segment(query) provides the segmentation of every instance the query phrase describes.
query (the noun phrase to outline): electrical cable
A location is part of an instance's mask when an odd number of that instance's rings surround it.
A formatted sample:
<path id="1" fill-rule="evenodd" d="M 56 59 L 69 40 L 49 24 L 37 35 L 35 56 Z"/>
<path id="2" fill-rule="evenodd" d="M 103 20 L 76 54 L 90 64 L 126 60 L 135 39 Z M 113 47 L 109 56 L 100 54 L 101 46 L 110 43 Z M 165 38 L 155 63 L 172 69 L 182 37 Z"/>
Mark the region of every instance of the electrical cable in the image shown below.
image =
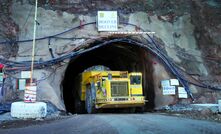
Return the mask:
<path id="1" fill-rule="evenodd" d="M 47 36 L 34 39 L 37 41 L 46 39 L 51 38 L 55 38 L 59 39 L 59 37 L 57 37 L 57 36 L 67 33 L 71 31 L 76 30 L 82 27 L 83 26 L 91 25 L 92 24 L 96 24 L 96 22 L 92 22 L 84 24 L 83 24 L 72 28 L 64 31 L 60 33 L 55 34 L 50 36 Z M 13 41 L 6 41 L 0 42 L 0 44 L 5 44 L 10 43 L 14 42 L 12 43 L 24 43 L 33 41 L 33 39 L 29 39 L 25 40 Z"/>
<path id="2" fill-rule="evenodd" d="M 201 85 L 193 83 L 184 79 L 183 77 L 175 67 L 174 63 L 172 62 L 168 56 L 163 53 L 162 54 L 161 48 L 160 48 L 158 43 L 156 43 L 154 39 L 147 34 L 148 38 L 149 39 L 146 39 L 147 42 L 152 45 L 148 49 L 152 51 L 160 57 L 170 70 L 178 79 L 185 88 L 189 95 L 192 96 L 188 87 L 188 83 L 194 84 L 197 86 L 205 88 L 211 88 L 215 90 L 221 90 L 221 89 L 210 86 L 203 84 Z M 108 42 L 108 41 L 102 45 L 102 43 L 97 46 L 90 48 L 81 52 L 77 51 L 78 52 L 73 52 L 69 54 L 61 56 L 52 60 L 46 61 L 44 62 L 40 61 L 34 63 L 36 63 L 35 67 L 38 68 L 45 67 L 59 63 L 66 59 L 75 57 L 76 55 L 81 54 L 84 52 L 87 52 L 100 47 L 106 44 L 114 42 L 115 41 Z M 72 28 L 60 33 L 50 36 L 39 38 L 35 39 L 37 40 L 41 40 L 49 38 L 65 39 L 69 39 L 71 38 L 55 37 L 64 34 L 73 30 L 75 30 L 83 26 L 94 24 L 96 24 L 96 22 L 91 22 L 89 23 L 83 24 L 83 25 Z M 7 60 L 0 58 L 0 61 L 8 66 L 13 67 L 11 66 L 23 67 L 27 69 L 30 62 L 29 61 L 17 62 Z M 139 27 L 134 24 L 132 24 L 124 22 L 119 22 L 122 24 L 128 25 L 132 26 L 137 27 L 141 30 L 144 31 L 143 29 Z M 19 43 L 28 42 L 33 40 L 22 40 L 20 41 L 16 41 Z M 133 41 L 131 40 L 130 40 L 129 43 Z M 72 38 L 70 39 L 74 39 L 76 38 Z M 83 38 L 79 38 L 77 39 L 81 39 Z M 153 49 L 154 47 L 155 51 Z"/>
<path id="3" fill-rule="evenodd" d="M 46 65 L 45 64 L 51 65 L 59 62 L 59 60 L 62 60 L 67 58 L 71 58 L 73 56 L 74 58 L 75 55 L 82 54 L 82 53 L 87 52 L 102 46 L 104 45 L 100 44 L 98 46 L 88 49 L 86 50 L 88 51 L 84 51 L 84 52 L 83 51 L 80 53 L 76 54 L 76 52 L 66 55 L 56 59 L 57 61 L 57 62 L 53 60 L 52 61 L 42 62 L 44 63 L 38 62 L 41 63 L 39 66 L 42 66 L 40 65 L 42 64 Z M 202 85 L 196 85 L 198 86 L 206 88 L 210 87 L 211 86 L 206 86 L 206 87 Z M 114 42 L 123 41 L 121 40 L 117 39 L 119 40 L 113 41 L 112 42 L 113 43 Z M 133 41 L 129 41 L 126 43 L 130 43 Z M 110 42 L 105 42 L 107 43 L 105 44 L 112 43 Z M 159 54 L 157 52 L 154 53 Z M 162 58 L 161 55 L 160 57 Z M 151 51 L 153 51 L 152 49 Z M 27 65 L 27 62 L 26 63 Z M 49 63 L 51 64 L 48 64 Z M 168 66 L 168 63 L 167 64 Z"/>
<path id="4" fill-rule="evenodd" d="M 157 53 L 154 53 L 158 55 L 167 66 L 170 71 L 174 74 L 183 86 L 188 94 L 194 102 L 194 99 L 192 93 L 191 93 L 187 82 L 180 78 L 184 77 L 182 76 L 181 75 L 172 64 L 172 62 L 169 62 L 169 58 L 167 58 L 167 56 L 163 53 L 161 52 L 159 47 L 158 44 L 157 45 L 155 41 L 149 34 L 145 34 L 148 36 L 148 40 L 147 38 L 146 41 L 154 46 L 157 51 Z M 137 28 L 137 26 L 133 24 L 123 22 L 123 24 L 134 26 L 136 26 Z M 144 32 L 145 32 L 143 28 L 139 27 L 138 28 Z"/>
<path id="5" fill-rule="evenodd" d="M 91 39 L 89 38 L 78 38 L 70 37 L 72 38 L 62 37 L 57 37 L 60 35 L 67 33 L 71 31 L 76 30 L 84 26 L 90 25 L 92 24 L 96 24 L 96 22 L 91 22 L 83 24 L 82 24 L 78 26 L 72 28 L 56 34 L 49 36 L 42 37 L 40 38 L 36 38 L 36 41 L 52 38 L 58 39 L 69 40 L 84 39 Z M 28 40 L 11 41 L 6 41 L 0 42 L 0 44 L 11 43 L 23 43 L 33 41 L 32 39 L 28 39 Z M 122 21 L 118 22 L 121 24 L 128 25 L 135 27 L 136 27 L 141 30 L 144 31 L 145 31 L 145 30 L 138 26 L 137 25 L 126 22 L 120 22 Z M 191 53 L 186 53 L 182 51 L 178 51 L 176 50 L 177 52 L 177 54 L 182 53 L 191 55 L 201 57 L 203 57 L 198 55 L 189 54 Z M 172 49 L 176 49 L 174 48 L 173 48 L 169 46 L 158 42 L 157 44 L 162 45 L 160 46 L 165 46 Z M 209 60 L 218 60 L 213 58 L 214 57 L 209 57 L 203 56 L 205 58 Z M 149 30 L 148 32 L 150 32 Z M 159 50 L 159 47 L 158 48 Z"/>

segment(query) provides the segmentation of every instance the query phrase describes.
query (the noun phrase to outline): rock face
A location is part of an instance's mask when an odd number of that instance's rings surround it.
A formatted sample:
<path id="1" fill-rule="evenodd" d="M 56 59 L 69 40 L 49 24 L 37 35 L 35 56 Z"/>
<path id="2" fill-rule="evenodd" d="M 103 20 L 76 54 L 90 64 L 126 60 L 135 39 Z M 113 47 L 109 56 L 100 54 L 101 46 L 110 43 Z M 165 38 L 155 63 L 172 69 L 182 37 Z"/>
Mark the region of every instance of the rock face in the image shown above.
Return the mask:
<path id="1" fill-rule="evenodd" d="M 36 53 L 35 60 L 38 62 L 51 61 L 54 57 L 55 59 L 74 51 L 80 51 L 95 45 L 105 38 L 115 38 L 107 33 L 98 32 L 95 25 L 81 26 L 84 24 L 96 21 L 96 14 L 98 10 L 117 10 L 119 15 L 119 20 L 136 25 L 137 27 L 119 24 L 119 31 L 139 31 L 139 26 L 146 31 L 152 31 L 156 33 L 152 36 L 160 45 L 161 50 L 187 75 L 201 82 L 215 86 L 220 86 L 221 65 L 221 42 L 220 38 L 221 30 L 220 16 L 221 10 L 221 3 L 217 0 L 209 0 L 204 2 L 185 0 L 171 0 L 167 1 L 163 0 L 119 0 L 105 1 L 99 0 L 93 1 L 83 0 L 85 1 L 75 0 L 39 0 L 38 15 L 37 38 L 42 38 L 36 41 Z M 2 14 L 0 18 L 0 39 L 8 41 L 7 43 L 1 43 L 0 48 L 0 52 L 1 58 L 18 62 L 31 60 L 32 41 L 22 42 L 14 42 L 17 40 L 27 40 L 32 39 L 33 34 L 34 0 L 19 0 L 15 1 L 5 1 L 0 4 Z M 148 93 L 147 98 L 153 100 L 150 108 L 179 103 L 189 103 L 189 100 L 178 99 L 177 96 L 166 96 L 162 95 L 162 90 L 160 86 L 160 81 L 166 79 L 175 78 L 159 59 L 154 55 L 142 50 L 123 46 L 122 49 L 116 49 L 114 53 L 133 62 L 128 64 L 119 57 L 110 58 L 113 54 L 106 56 L 100 56 L 94 52 L 98 59 L 103 60 L 109 60 L 116 64 L 115 69 L 127 69 L 133 71 L 142 71 L 145 76 L 144 91 Z M 49 101 L 55 105 L 60 109 L 65 110 L 64 100 L 68 100 L 72 103 L 70 98 L 65 99 L 62 82 L 65 78 L 67 73 L 66 69 L 73 61 L 77 61 L 77 59 L 67 59 L 61 62 L 55 63 L 50 63 L 52 66 L 40 66 L 35 70 L 34 75 L 38 82 L 38 99 L 41 100 Z M 217 99 L 221 97 L 220 91 L 207 90 L 191 85 L 190 88 L 195 97 L 197 102 L 216 103 Z M 15 86 L 15 78 L 5 87 L 7 93 L 5 100 L 9 100 L 22 99 L 23 91 L 17 91 Z M 13 76 L 18 78 L 22 69 L 18 69 L 14 72 L 8 71 L 9 75 L 6 79 L 12 79 L 10 74 L 14 73 Z M 80 25 L 79 28 L 60 35 L 54 38 L 54 35 Z M 127 56 L 127 54 L 119 54 L 116 51 L 121 51 L 136 56 Z M 75 65 L 72 70 L 76 69 L 84 65 Z M 135 38 L 143 42 L 142 35 Z M 130 49 L 138 50 L 132 54 Z M 8 70 L 13 67 L 7 66 Z M 112 47 L 110 51 L 115 50 Z M 88 61 L 88 58 L 83 59 Z"/>
<path id="2" fill-rule="evenodd" d="M 7 44 L 8 45 L 0 46 L 1 55 L 5 57 L 6 58 L 8 58 L 12 56 L 15 57 L 18 51 L 18 44 L 14 42 L 19 39 L 18 34 L 19 30 L 19 26 L 16 23 L 12 18 L 11 16 L 12 14 L 11 10 L 12 0 L 2 0 L 0 4 L 1 11 L 0 12 L 0 41 L 4 41 L 4 40 L 8 41 Z"/>
<path id="3" fill-rule="evenodd" d="M 221 24 L 219 20 L 221 19 L 221 1 L 211 0 L 211 1 L 207 1 L 203 2 L 195 1 L 193 3 L 192 19 L 192 23 L 196 25 L 195 32 L 195 36 L 198 42 L 199 47 L 202 51 L 205 63 L 207 65 L 208 69 L 211 73 L 211 77 L 208 78 L 207 81 L 205 80 L 208 84 L 212 82 L 215 86 L 214 80 L 215 81 L 219 79 L 220 81 L 220 76 L 221 72 L 220 68 L 221 58 L 221 41 L 219 37 L 221 33 Z"/>

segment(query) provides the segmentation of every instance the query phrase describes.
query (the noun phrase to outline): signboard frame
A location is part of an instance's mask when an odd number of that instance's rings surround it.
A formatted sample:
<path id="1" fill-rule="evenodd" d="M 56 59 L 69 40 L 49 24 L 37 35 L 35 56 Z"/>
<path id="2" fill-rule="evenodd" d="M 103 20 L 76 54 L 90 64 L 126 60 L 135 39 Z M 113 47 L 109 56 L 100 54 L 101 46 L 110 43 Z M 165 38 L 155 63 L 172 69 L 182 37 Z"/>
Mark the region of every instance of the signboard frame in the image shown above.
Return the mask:
<path id="1" fill-rule="evenodd" d="M 186 91 L 184 87 L 178 87 L 178 97 L 180 98 L 184 98 L 184 99 L 188 98 L 187 92 Z"/>
<path id="2" fill-rule="evenodd" d="M 173 86 L 179 86 L 179 80 L 177 79 L 170 79 L 170 85 Z"/>
<path id="3" fill-rule="evenodd" d="M 97 11 L 97 27 L 99 32 L 112 31 L 118 31 L 118 15 L 117 11 Z"/>
<path id="4" fill-rule="evenodd" d="M 162 87 L 163 89 L 163 95 L 175 95 L 176 93 L 176 87 L 174 86 L 166 86 Z"/>

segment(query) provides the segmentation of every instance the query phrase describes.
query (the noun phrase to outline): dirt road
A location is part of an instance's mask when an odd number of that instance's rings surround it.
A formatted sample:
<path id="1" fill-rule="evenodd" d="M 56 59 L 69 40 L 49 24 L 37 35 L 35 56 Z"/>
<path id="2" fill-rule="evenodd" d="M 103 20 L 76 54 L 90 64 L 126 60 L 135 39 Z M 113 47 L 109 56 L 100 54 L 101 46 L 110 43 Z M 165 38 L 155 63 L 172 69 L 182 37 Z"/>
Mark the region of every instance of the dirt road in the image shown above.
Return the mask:
<path id="1" fill-rule="evenodd" d="M 101 114 L 91 115 L 87 114 L 83 115 L 72 116 L 69 118 L 58 120 L 48 123 L 43 123 L 36 125 L 29 126 L 17 128 L 4 129 L 0 129 L 0 134 L 29 134 L 27 133 L 36 134 L 67 134 L 71 133 L 74 134 L 78 133 L 89 134 L 113 134 L 117 133 L 128 134 L 160 134 L 164 133 L 177 134 L 177 133 L 181 134 L 185 134 L 189 133 L 194 134 L 216 134 L 221 133 L 221 125 L 220 123 L 204 121 L 188 119 L 176 117 L 154 114 L 146 113 L 148 114 Z"/>

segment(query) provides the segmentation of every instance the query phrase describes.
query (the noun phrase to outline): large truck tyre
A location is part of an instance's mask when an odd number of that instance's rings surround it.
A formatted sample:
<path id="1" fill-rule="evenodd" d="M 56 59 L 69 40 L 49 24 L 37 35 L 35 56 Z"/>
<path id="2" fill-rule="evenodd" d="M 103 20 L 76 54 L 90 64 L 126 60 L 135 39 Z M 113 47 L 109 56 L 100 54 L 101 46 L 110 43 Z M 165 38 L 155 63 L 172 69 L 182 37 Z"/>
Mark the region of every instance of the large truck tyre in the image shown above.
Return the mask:
<path id="1" fill-rule="evenodd" d="M 95 106 L 95 102 L 92 97 L 92 90 L 91 89 L 87 89 L 86 92 L 86 100 L 85 105 L 87 113 L 92 114 L 92 113 L 96 113 Z"/>

